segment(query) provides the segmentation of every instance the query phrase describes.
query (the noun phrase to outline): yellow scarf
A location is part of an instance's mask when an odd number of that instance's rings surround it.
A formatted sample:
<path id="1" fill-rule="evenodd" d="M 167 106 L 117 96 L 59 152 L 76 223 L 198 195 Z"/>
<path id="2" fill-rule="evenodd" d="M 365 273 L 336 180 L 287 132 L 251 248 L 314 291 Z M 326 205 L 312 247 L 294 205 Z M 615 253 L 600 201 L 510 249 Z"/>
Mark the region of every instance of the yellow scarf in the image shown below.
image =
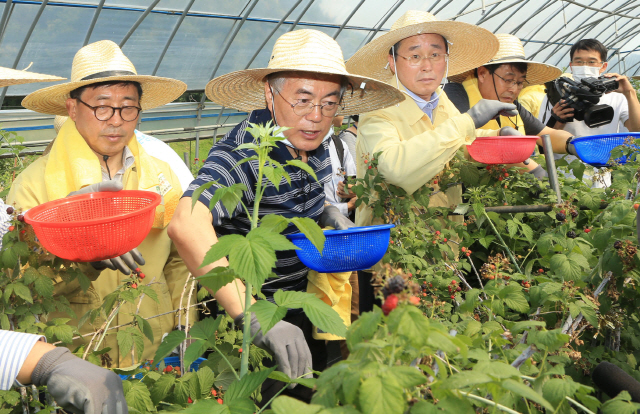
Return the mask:
<path id="1" fill-rule="evenodd" d="M 519 114 L 514 117 L 510 117 L 500 116 L 500 124 L 494 119 L 491 120 L 479 129 L 492 130 L 497 130 L 503 127 L 509 126 L 515 128 L 524 135 L 525 133 L 523 122 Z M 470 107 L 472 107 L 479 102 L 483 98 L 479 90 L 477 77 L 470 75 L 463 82 L 462 84 L 468 96 Z"/>
<path id="2" fill-rule="evenodd" d="M 98 157 L 91 149 L 78 131 L 74 122 L 69 118 L 60 130 L 51 149 L 45 171 L 45 184 L 49 201 L 66 197 L 70 193 L 92 184 L 102 182 L 102 170 Z M 153 227 L 161 229 L 166 227 L 171 219 L 181 195 L 171 184 L 164 175 L 160 168 L 156 167 L 154 160 L 138 143 L 135 134 L 127 145 L 134 156 L 137 175 L 137 187 L 133 187 L 135 181 L 129 179 L 127 183 L 123 183 L 126 189 L 142 190 L 156 192 L 162 196 L 162 202 L 156 209 Z"/>

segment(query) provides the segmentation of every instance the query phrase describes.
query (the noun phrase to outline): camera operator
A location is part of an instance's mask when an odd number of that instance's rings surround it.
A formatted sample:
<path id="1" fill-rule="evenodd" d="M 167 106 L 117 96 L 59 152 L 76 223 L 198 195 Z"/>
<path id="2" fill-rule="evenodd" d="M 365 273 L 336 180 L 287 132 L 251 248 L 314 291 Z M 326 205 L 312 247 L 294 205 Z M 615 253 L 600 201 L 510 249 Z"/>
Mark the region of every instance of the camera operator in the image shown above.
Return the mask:
<path id="1" fill-rule="evenodd" d="M 619 88 L 613 92 L 602 96 L 599 103 L 611 106 L 614 111 L 614 117 L 611 123 L 590 129 L 583 121 L 574 120 L 570 122 L 565 121 L 573 117 L 574 109 L 569 107 L 562 101 L 555 104 L 552 109 L 543 111 L 540 116 L 542 121 L 546 123 L 552 116 L 555 120 L 555 124 L 550 125 L 554 128 L 567 130 L 576 137 L 629 131 L 634 132 L 640 131 L 640 105 L 636 93 L 627 77 L 614 73 L 604 73 L 609 65 L 606 61 L 607 51 L 602 43 L 594 39 L 583 39 L 573 45 L 570 52 L 570 69 L 574 79 L 578 82 L 585 78 L 596 78 L 600 76 L 613 77 L 619 82 Z M 543 103 L 543 107 L 549 107 L 548 100 Z"/>

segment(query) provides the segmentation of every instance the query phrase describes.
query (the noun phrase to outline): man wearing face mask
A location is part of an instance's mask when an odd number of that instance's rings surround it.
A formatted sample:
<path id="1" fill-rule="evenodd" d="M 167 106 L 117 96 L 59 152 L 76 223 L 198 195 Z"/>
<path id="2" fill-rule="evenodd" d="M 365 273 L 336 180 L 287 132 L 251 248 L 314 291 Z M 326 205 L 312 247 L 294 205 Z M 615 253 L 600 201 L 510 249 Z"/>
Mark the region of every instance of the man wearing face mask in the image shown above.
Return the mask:
<path id="1" fill-rule="evenodd" d="M 605 104 L 611 106 L 615 112 L 611 123 L 593 128 L 588 127 L 584 122 L 575 120 L 567 123 L 567 119 L 573 117 L 574 110 L 561 101 L 552 107 L 546 98 L 542 101 L 539 119 L 545 123 L 557 129 L 562 129 L 569 132 L 576 137 L 623 132 L 640 132 L 640 105 L 636 92 L 627 77 L 614 73 L 604 73 L 609 65 L 606 61 L 607 51 L 602 43 L 594 39 L 582 39 L 573 45 L 570 51 L 570 71 L 574 80 L 579 81 L 585 78 L 604 76 L 615 78 L 619 83 L 619 87 L 616 91 L 603 95 L 597 104 Z M 610 175 L 606 174 L 601 183 L 594 183 L 594 186 L 610 185 Z M 568 162 L 576 158 L 572 156 L 566 156 Z"/>

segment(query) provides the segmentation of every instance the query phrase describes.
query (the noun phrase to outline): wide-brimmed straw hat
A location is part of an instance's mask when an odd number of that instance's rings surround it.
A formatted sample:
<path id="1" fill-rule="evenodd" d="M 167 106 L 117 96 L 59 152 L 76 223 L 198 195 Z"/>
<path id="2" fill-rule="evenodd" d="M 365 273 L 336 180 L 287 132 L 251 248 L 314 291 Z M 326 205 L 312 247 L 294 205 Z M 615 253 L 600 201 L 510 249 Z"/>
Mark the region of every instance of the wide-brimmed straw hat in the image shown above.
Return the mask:
<path id="1" fill-rule="evenodd" d="M 154 76 L 138 75 L 134 65 L 123 53 L 116 43 L 108 40 L 103 40 L 88 45 L 80 49 L 76 54 L 72 64 L 71 81 L 38 90 L 28 95 L 22 102 L 23 106 L 36 112 L 67 116 L 66 101 L 71 91 L 83 86 L 102 82 L 115 81 L 134 81 L 140 83 L 143 92 L 140 102 L 141 109 L 145 110 L 161 106 L 178 98 L 186 89 L 186 84 L 178 80 Z"/>
<path id="2" fill-rule="evenodd" d="M 433 33 L 443 36 L 448 43 L 448 74 L 458 74 L 482 65 L 492 58 L 498 50 L 498 40 L 490 31 L 468 23 L 453 21 L 441 21 L 431 14 L 424 11 L 409 10 L 393 24 L 389 32 L 373 40 L 355 53 L 347 62 L 347 69 L 352 72 L 387 82 L 393 76 L 388 64 L 389 50 L 398 42 L 406 38 L 417 35 Z"/>
<path id="3" fill-rule="evenodd" d="M 208 98 L 215 103 L 245 111 L 265 108 L 264 82 L 267 75 L 277 72 L 291 71 L 303 73 L 315 73 L 345 76 L 350 84 L 343 98 L 344 109 L 340 109 L 336 115 L 353 115 L 387 107 L 404 100 L 404 96 L 394 88 L 370 78 L 349 73 L 346 68 L 341 48 L 333 38 L 319 31 L 306 29 L 289 32 L 278 38 L 274 46 L 267 68 L 241 70 L 220 76 L 212 80 L 206 85 L 205 92 Z"/>
<path id="4" fill-rule="evenodd" d="M 526 59 L 523 45 L 518 37 L 510 34 L 496 34 L 500 44 L 499 50 L 491 60 L 484 65 L 517 63 L 527 63 L 527 69 L 526 79 L 528 85 L 533 85 L 542 84 L 548 81 L 554 80 L 562 74 L 561 69 L 549 64 L 531 61 Z M 464 73 L 449 77 L 450 81 L 462 83 L 473 72 L 474 68 Z"/>
<path id="5" fill-rule="evenodd" d="M 0 67 L 0 87 L 4 87 L 9 86 L 29 83 L 58 81 L 67 79 L 61 77 L 31 72 L 24 70 L 18 70 L 2 67 Z"/>

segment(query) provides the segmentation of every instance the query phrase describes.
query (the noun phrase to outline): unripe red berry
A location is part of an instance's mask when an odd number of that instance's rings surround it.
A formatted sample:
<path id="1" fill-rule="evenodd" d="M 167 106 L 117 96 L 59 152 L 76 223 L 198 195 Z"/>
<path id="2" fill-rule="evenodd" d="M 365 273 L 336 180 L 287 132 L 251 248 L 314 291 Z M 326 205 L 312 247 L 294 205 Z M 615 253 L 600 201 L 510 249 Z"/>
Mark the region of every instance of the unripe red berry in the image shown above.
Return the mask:
<path id="1" fill-rule="evenodd" d="M 188 397 L 188 403 L 191 404 L 193 403 L 193 399 L 192 401 L 191 397 Z"/>
<path id="2" fill-rule="evenodd" d="M 455 299 L 455 295 L 451 295 L 450 297 L 451 299 Z"/>
<path id="3" fill-rule="evenodd" d="M 14 230 L 15 228 L 13 225 L 11 226 L 9 226 L 8 231 L 10 232 Z"/>
<path id="4" fill-rule="evenodd" d="M 217 396 L 217 392 L 213 387 L 211 390 L 211 394 L 215 397 Z"/>
<path id="5" fill-rule="evenodd" d="M 383 305 L 382 304 L 382 309 L 385 315 L 388 315 L 391 311 L 397 307 L 399 301 L 398 297 L 394 294 L 390 294 L 386 299 Z"/>
<path id="6" fill-rule="evenodd" d="M 420 304 L 420 300 L 419 298 L 415 296 L 411 296 L 409 299 L 410 303 L 414 305 L 418 305 Z"/>
<path id="7" fill-rule="evenodd" d="M 372 166 L 370 165 L 369 164 L 368 169 L 372 169 Z"/>
<path id="8" fill-rule="evenodd" d="M 136 289 L 137 287 L 137 282 L 136 284 L 135 282 L 131 284 L 131 288 Z"/>
<path id="9" fill-rule="evenodd" d="M 217 401 L 219 404 L 223 404 L 223 400 L 220 398 L 218 398 Z"/>
<path id="10" fill-rule="evenodd" d="M 143 279 L 147 276 L 143 273 L 139 273 L 139 275 L 138 275 L 140 279 Z"/>
<path id="11" fill-rule="evenodd" d="M 592 230 L 591 229 L 587 228 L 583 231 L 586 233 L 588 233 Z"/>

